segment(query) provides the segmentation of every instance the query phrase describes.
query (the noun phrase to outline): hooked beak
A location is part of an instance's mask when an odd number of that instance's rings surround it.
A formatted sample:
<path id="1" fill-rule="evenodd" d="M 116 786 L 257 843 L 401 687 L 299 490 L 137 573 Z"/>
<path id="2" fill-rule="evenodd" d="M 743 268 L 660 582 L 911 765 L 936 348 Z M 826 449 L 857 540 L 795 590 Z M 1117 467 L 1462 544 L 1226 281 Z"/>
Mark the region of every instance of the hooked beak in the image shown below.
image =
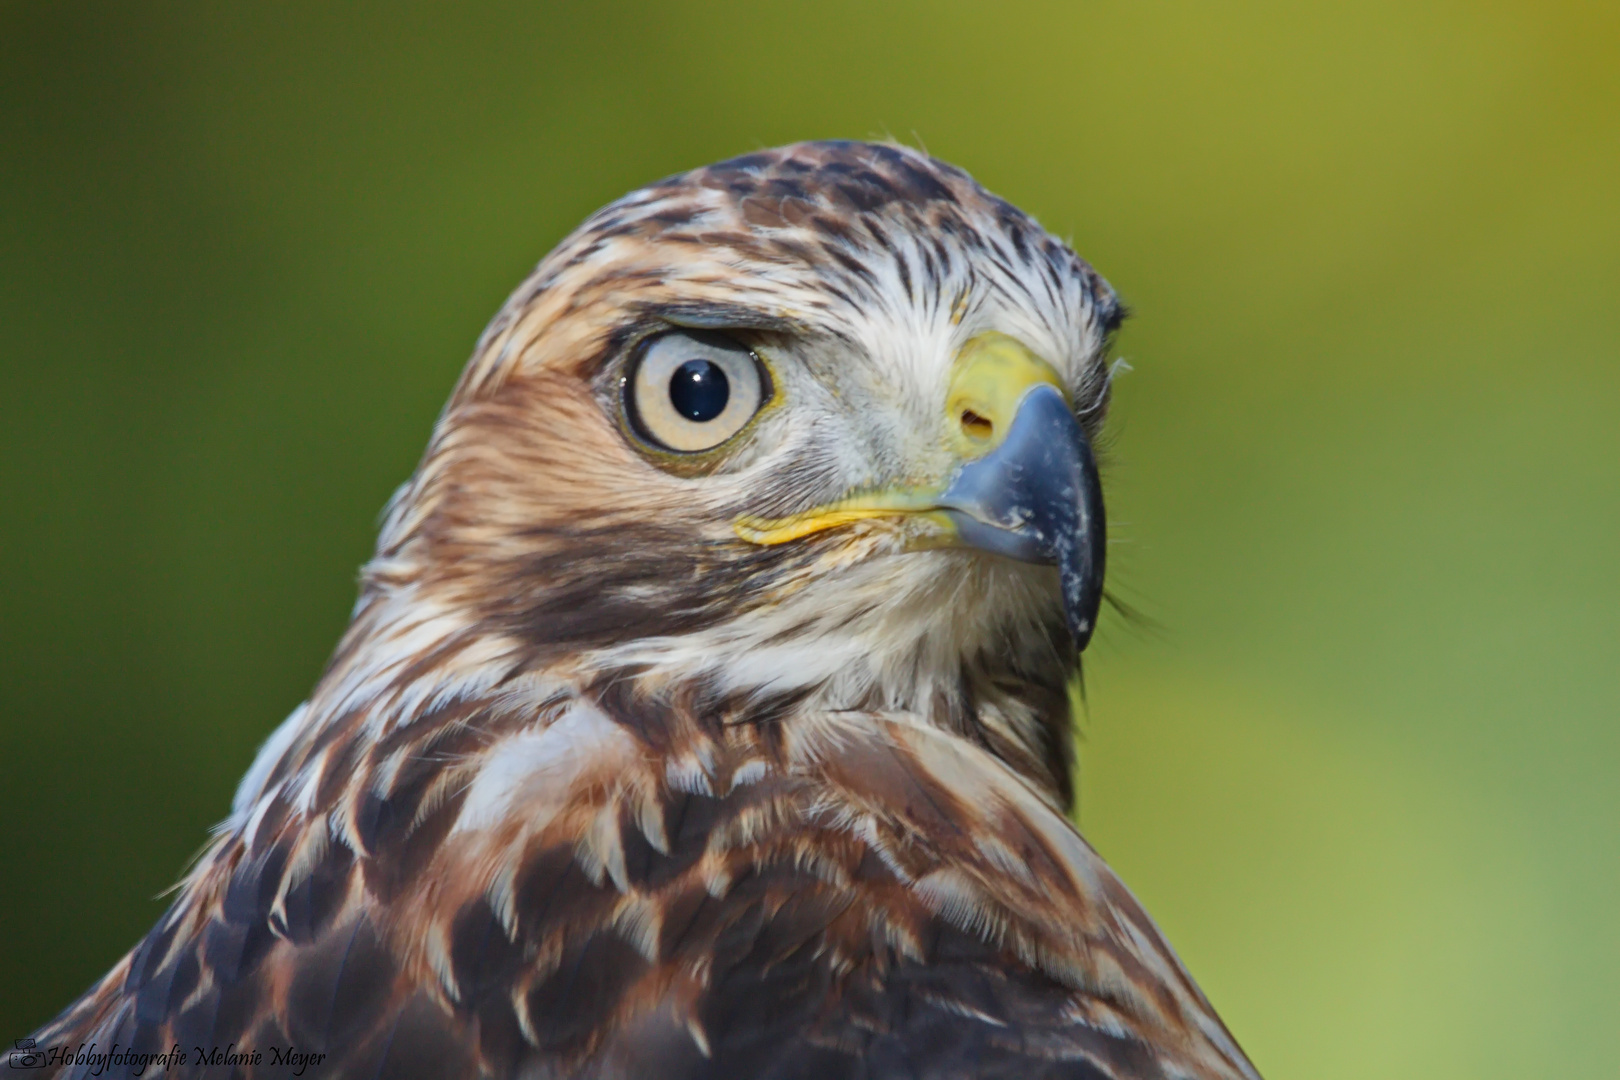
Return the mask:
<path id="1" fill-rule="evenodd" d="M 1079 650 L 1084 650 L 1094 629 L 1102 595 L 1106 542 L 1104 509 L 1094 456 L 1084 432 L 1057 388 L 1039 384 L 1024 394 L 1005 439 L 989 455 L 963 464 L 939 500 L 964 544 L 1025 562 L 1057 564 L 1066 622 Z"/>
<path id="2" fill-rule="evenodd" d="M 1094 630 L 1102 596 L 1106 545 L 1105 513 L 1094 454 L 1085 433 L 1072 412 L 1056 372 L 1014 338 L 993 332 L 976 338 L 965 347 L 955 363 L 947 401 L 946 438 L 958 462 L 942 485 L 896 488 L 856 495 L 781 520 L 739 519 L 734 528 L 746 541 L 773 545 L 865 518 L 904 515 L 927 516 L 942 526 L 932 543 L 973 548 L 1021 561 L 1058 566 L 1065 621 L 1079 651 L 1084 650 Z"/>

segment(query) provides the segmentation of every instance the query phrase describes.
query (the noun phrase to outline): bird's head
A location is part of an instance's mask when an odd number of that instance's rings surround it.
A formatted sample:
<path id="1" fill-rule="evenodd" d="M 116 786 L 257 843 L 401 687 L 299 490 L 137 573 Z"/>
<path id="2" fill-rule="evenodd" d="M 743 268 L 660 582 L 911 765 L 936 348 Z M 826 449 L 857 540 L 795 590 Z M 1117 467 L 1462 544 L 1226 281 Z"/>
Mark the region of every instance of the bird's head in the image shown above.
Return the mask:
<path id="1" fill-rule="evenodd" d="M 598 212 L 545 259 L 490 324 L 446 409 L 421 467 L 392 503 L 361 607 L 390 642 L 511 671 L 541 669 L 574 681 L 632 676 L 646 686 L 695 685 L 722 703 L 814 698 L 827 709 L 908 709 L 981 736 L 1066 795 L 1067 682 L 1095 623 L 1103 573 L 1104 520 L 1092 448 L 1108 398 L 1103 349 L 1122 312 L 1110 287 L 1070 249 L 958 170 L 902 146 L 811 142 L 751 155 L 651 184 Z"/>

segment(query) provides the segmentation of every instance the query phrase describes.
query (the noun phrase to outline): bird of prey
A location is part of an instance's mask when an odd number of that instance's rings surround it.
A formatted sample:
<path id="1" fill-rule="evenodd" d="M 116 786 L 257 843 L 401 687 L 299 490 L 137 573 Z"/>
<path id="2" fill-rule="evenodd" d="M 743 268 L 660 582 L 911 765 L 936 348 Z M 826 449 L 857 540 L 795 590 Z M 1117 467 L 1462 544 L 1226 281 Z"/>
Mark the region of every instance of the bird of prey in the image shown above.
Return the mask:
<path id="1" fill-rule="evenodd" d="M 1123 310 L 1111 287 L 1068 247 L 960 170 L 904 146 L 824 141 L 759 152 L 653 183 L 598 211 L 539 264 L 482 334 L 415 473 L 390 501 L 350 625 L 311 695 L 270 737 L 240 785 L 231 812 L 152 932 L 35 1039 L 47 1067 L 60 1077 L 139 1075 L 728 1080 L 811 1078 L 1258 1078 L 1151 918 L 1071 825 L 1071 685 L 1102 598 L 1106 526 L 1093 447 L 1109 397 L 1105 351 Z"/>

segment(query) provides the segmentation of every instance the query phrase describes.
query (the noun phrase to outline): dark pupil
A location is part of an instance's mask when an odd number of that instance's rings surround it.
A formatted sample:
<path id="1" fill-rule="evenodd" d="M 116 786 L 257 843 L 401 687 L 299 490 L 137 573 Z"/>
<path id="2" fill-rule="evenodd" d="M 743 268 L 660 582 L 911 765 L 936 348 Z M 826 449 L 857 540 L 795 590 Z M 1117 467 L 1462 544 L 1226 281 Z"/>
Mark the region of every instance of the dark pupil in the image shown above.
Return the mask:
<path id="1" fill-rule="evenodd" d="M 679 414 L 693 422 L 704 423 L 712 420 L 723 412 L 729 399 L 728 381 L 722 369 L 709 360 L 694 359 L 685 362 L 673 372 L 669 387 L 670 402 Z"/>

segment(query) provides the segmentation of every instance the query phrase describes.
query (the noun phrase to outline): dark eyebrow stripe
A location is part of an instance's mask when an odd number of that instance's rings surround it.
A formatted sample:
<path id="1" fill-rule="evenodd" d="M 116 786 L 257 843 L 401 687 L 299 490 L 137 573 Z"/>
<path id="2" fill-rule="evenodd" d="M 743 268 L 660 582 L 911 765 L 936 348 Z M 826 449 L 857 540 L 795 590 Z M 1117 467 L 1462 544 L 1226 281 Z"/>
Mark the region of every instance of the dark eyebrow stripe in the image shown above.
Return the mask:
<path id="1" fill-rule="evenodd" d="M 712 301 L 666 301 L 642 306 L 638 309 L 641 314 L 657 318 L 676 326 L 713 330 L 746 329 L 787 333 L 802 332 L 807 328 L 801 322 L 745 306 Z"/>

